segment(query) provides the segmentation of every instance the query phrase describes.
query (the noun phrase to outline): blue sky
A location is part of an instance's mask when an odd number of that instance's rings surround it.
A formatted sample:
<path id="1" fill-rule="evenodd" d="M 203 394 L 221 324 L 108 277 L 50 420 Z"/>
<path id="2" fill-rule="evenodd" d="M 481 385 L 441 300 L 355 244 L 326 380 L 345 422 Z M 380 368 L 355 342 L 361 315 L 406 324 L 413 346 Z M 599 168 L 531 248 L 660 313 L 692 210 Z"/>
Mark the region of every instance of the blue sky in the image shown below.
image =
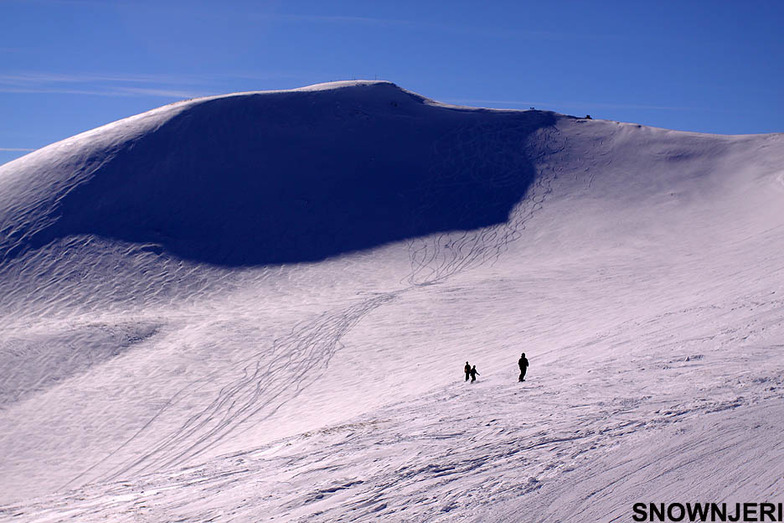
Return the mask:
<path id="1" fill-rule="evenodd" d="M 184 98 L 239 91 L 293 88 L 326 81 L 349 79 L 385 79 L 439 101 L 475 106 L 543 109 L 682 130 L 728 134 L 784 132 L 784 2 L 763 0 L 731 1 L 496 1 L 329 1 L 0 0 L 0 164 L 71 135 Z"/>

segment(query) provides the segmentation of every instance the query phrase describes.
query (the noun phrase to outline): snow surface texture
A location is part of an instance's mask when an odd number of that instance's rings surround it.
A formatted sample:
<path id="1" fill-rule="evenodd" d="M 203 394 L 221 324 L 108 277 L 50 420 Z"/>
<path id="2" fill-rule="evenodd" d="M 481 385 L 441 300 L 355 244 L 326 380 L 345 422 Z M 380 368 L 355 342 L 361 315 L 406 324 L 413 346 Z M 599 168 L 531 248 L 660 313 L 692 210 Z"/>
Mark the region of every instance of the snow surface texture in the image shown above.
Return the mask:
<path id="1" fill-rule="evenodd" d="M 240 94 L 177 103 L 82 134 L 0 167 L 0 370 L 0 519 L 19 521 L 257 520 L 306 521 L 626 521 L 635 502 L 781 502 L 784 489 L 784 358 L 784 135 L 714 137 L 547 113 L 469 109 L 438 104 L 385 82 L 343 82 L 290 91 Z M 517 383 L 517 357 L 525 350 L 532 364 L 526 383 Z M 462 380 L 466 359 L 482 373 L 473 385 Z"/>

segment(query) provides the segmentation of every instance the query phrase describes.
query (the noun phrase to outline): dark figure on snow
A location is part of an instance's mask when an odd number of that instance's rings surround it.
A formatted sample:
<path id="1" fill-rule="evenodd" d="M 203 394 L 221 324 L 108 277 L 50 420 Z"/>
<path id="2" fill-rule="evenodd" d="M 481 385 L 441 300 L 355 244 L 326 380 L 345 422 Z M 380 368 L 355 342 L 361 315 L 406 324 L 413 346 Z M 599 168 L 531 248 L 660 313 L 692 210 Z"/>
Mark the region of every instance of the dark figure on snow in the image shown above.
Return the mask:
<path id="1" fill-rule="evenodd" d="M 519 382 L 525 381 L 525 377 L 529 363 L 524 353 L 522 353 L 521 357 L 518 362 L 520 370 Z"/>
<path id="2" fill-rule="evenodd" d="M 476 382 L 476 376 L 481 374 L 477 371 L 475 364 L 470 370 L 469 372 L 471 377 L 471 382 L 472 384 L 475 380 Z"/>
<path id="3" fill-rule="evenodd" d="M 471 370 L 471 366 L 467 360 L 465 367 L 464 366 L 465 377 L 465 381 L 468 381 L 470 376 Z"/>

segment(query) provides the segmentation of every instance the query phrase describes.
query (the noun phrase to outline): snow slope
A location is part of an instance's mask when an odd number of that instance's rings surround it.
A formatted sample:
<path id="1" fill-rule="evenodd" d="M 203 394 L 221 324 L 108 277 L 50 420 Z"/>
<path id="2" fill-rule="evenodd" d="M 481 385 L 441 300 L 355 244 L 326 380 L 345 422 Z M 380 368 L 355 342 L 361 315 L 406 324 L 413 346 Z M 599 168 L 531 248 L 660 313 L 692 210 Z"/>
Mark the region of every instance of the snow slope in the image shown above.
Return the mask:
<path id="1" fill-rule="evenodd" d="M 0 519 L 34 521 L 189 520 L 628 521 L 634 502 L 784 501 L 784 444 L 777 422 L 783 415 L 784 137 L 780 135 L 724 137 L 684 133 L 547 113 L 469 109 L 438 104 L 385 82 L 346 82 L 283 92 L 247 93 L 178 103 L 85 133 L 0 167 L 0 307 L 5 326 L 0 346 Z M 526 384 L 516 383 L 516 360 L 524 350 L 532 364 Z M 477 384 L 463 383 L 462 366 L 469 359 L 481 372 Z"/>

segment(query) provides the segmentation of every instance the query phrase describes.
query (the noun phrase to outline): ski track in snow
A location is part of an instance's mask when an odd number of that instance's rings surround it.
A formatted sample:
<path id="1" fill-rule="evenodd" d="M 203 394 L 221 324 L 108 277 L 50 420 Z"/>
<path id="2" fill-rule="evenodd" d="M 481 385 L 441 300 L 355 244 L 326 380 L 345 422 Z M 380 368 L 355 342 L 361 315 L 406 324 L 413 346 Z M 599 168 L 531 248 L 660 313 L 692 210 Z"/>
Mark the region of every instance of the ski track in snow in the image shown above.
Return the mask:
<path id="1" fill-rule="evenodd" d="M 39 521 L 157 518 L 176 520 L 254 519 L 260 514 L 274 514 L 286 521 L 352 521 L 378 518 L 407 521 L 458 521 L 475 511 L 475 520 L 520 520 L 516 510 L 486 513 L 490 508 L 540 495 L 551 501 L 524 502 L 528 521 L 551 521 L 550 507 L 566 520 L 574 519 L 579 502 L 569 501 L 570 491 L 552 489 L 554 478 L 571 477 L 576 484 L 589 483 L 594 472 L 609 476 L 605 490 L 648 467 L 644 456 L 662 435 L 697 431 L 691 447 L 662 454 L 658 475 L 681 474 L 683 470 L 701 471 L 697 460 L 723 449 L 714 447 L 713 436 L 700 435 L 699 424 L 723 426 L 743 412 L 736 430 L 739 445 L 748 439 L 743 424 L 767 424 L 775 434 L 784 392 L 781 364 L 770 376 L 755 376 L 752 368 L 734 384 L 727 361 L 710 362 L 698 354 L 672 361 L 645 361 L 643 355 L 630 355 L 637 369 L 611 359 L 595 370 L 607 378 L 595 383 L 582 376 L 543 381 L 532 379 L 524 389 L 512 382 L 457 383 L 413 401 L 397 403 L 348 423 L 281 440 L 256 450 L 234 454 L 197 466 L 106 484 L 94 484 L 69 495 L 2 509 L 8 516 L 21 515 Z M 765 452 L 772 461 L 769 490 L 758 495 L 775 495 L 781 487 L 783 447 L 780 440 Z M 703 399 L 683 399 L 693 373 L 717 372 L 712 388 L 702 391 Z M 657 367 L 668 382 L 681 384 L 675 389 L 665 384 L 639 397 L 636 382 L 650 373 L 649 366 Z M 688 320 L 692 311 L 686 310 L 650 320 L 669 330 Z M 618 454 L 618 470 L 593 469 L 597 455 Z M 773 301 L 751 316 L 765 316 L 782 305 Z M 737 342 L 729 331 L 717 340 L 726 346 Z M 617 514 L 601 514 L 609 520 L 623 517 Z M 601 494 L 593 490 L 583 502 Z M 629 443 L 637 452 L 624 454 Z M 620 505 L 618 512 L 628 511 L 628 506 Z"/>
<path id="2" fill-rule="evenodd" d="M 205 409 L 189 419 L 178 431 L 170 435 L 142 457 L 101 479 L 107 481 L 176 467 L 189 460 L 199 456 L 201 452 L 221 441 L 250 419 L 262 413 L 267 416 L 273 414 L 280 405 L 296 397 L 312 382 L 320 378 L 332 357 L 340 347 L 340 339 L 367 314 L 394 298 L 394 294 L 385 294 L 367 300 L 336 313 L 325 313 L 315 321 L 296 327 L 289 336 L 275 341 L 272 350 L 262 352 L 235 367 L 230 373 L 240 377 L 221 390 L 217 398 Z"/>
<path id="3" fill-rule="evenodd" d="M 320 378 L 330 359 L 339 348 L 341 337 L 365 316 L 403 292 L 422 286 L 440 283 L 461 272 L 495 260 L 503 253 L 509 243 L 519 238 L 526 223 L 541 206 L 549 191 L 555 172 L 541 170 L 527 197 L 512 214 L 509 222 L 475 231 L 440 234 L 431 239 L 416 240 L 409 245 L 412 272 L 408 279 L 411 286 L 395 293 L 385 293 L 335 313 L 325 313 L 311 322 L 295 327 L 291 335 L 275 341 L 271 352 L 265 350 L 222 373 L 235 376 L 234 381 L 224 387 L 208 407 L 190 418 L 175 432 L 168 435 L 141 456 L 117 469 L 96 477 L 93 470 L 101 468 L 104 462 L 133 443 L 144 432 L 156 432 L 155 420 L 167 409 L 175 409 L 182 396 L 186 398 L 200 387 L 195 383 L 184 387 L 135 435 L 121 447 L 69 482 L 66 487 L 91 475 L 96 480 L 102 482 L 157 472 L 183 466 L 231 434 L 240 426 L 255 417 L 272 415 L 284 403 L 296 397 L 311 383 Z M 496 129 L 488 126 L 473 126 L 460 131 L 469 137 L 460 141 L 460 149 L 469 157 L 456 160 L 449 154 L 442 155 L 453 163 L 447 173 L 459 168 L 468 168 L 482 157 L 484 150 L 471 148 L 470 137 L 482 134 L 495 133 L 493 143 L 504 143 L 507 148 L 505 158 L 528 157 L 538 160 L 563 148 L 557 129 L 547 129 L 526 149 L 523 130 Z M 504 178 L 517 176 L 516 165 L 498 166 L 496 183 L 503 183 Z"/>
<path id="4" fill-rule="evenodd" d="M 438 150 L 439 156 L 445 159 L 447 168 L 439 168 L 439 172 L 449 173 L 455 178 L 461 178 L 458 172 L 470 169 L 491 152 L 489 142 L 477 140 L 476 136 L 492 136 L 491 144 L 493 153 L 505 159 L 506 163 L 493 165 L 495 177 L 488 182 L 503 188 L 506 181 L 520 175 L 524 161 L 531 161 L 539 166 L 536 177 L 526 196 L 510 214 L 509 220 L 501 224 L 472 231 L 445 233 L 426 238 L 412 240 L 409 244 L 412 271 L 407 281 L 413 285 L 429 285 L 441 282 L 460 272 L 492 262 L 505 252 L 509 244 L 519 239 L 527 223 L 551 191 L 551 183 L 557 175 L 556 168 L 547 166 L 540 161 L 545 157 L 561 151 L 565 147 L 557 127 L 543 129 L 534 139 L 526 138 L 525 129 L 496 128 L 488 125 L 478 125 L 462 129 L 449 139 L 450 149 Z M 450 179 L 443 179 L 434 190 L 442 190 L 450 186 Z"/>

